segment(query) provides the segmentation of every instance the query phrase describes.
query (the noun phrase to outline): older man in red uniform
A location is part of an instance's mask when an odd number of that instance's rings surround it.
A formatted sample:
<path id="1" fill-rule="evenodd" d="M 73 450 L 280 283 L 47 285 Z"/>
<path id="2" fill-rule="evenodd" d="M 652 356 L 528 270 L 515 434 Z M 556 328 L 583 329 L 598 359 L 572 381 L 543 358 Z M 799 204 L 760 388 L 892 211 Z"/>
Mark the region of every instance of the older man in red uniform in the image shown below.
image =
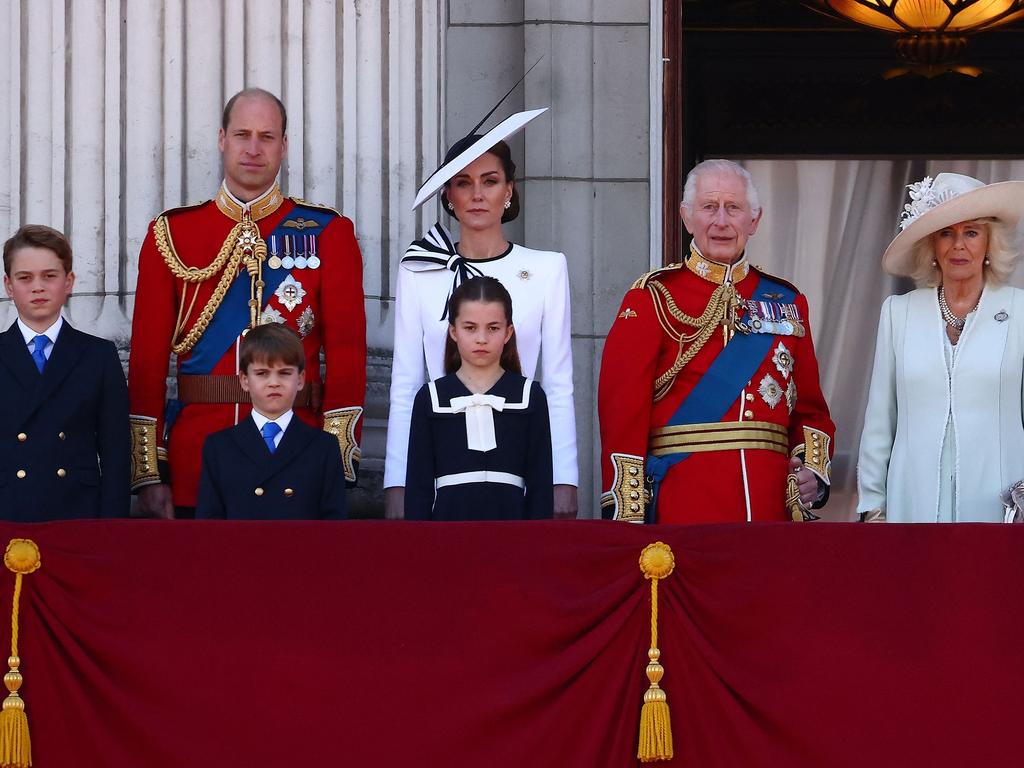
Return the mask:
<path id="1" fill-rule="evenodd" d="M 297 416 L 338 436 L 348 482 L 354 484 L 360 454 L 359 440 L 365 391 L 365 320 L 361 257 L 351 222 L 333 210 L 282 195 L 276 181 L 287 148 L 286 109 L 274 95 L 259 89 L 247 89 L 234 96 L 225 107 L 219 139 L 226 178 L 213 201 L 163 212 L 151 225 L 140 255 L 129 370 L 132 441 L 132 485 L 144 513 L 160 517 L 188 516 L 196 502 L 202 446 L 206 436 L 248 417 L 252 405 L 238 382 L 238 351 L 241 337 L 250 327 L 269 322 L 287 324 L 301 335 L 306 355 L 306 383 L 294 408 Z M 177 398 L 167 401 L 166 379 L 171 351 L 177 355 Z M 320 378 L 321 350 L 326 362 L 326 378 Z"/>
<path id="2" fill-rule="evenodd" d="M 727 160 L 711 160 L 698 165 L 688 176 L 680 213 L 693 240 L 685 261 L 641 276 L 626 294 L 606 342 L 600 375 L 599 411 L 602 442 L 603 516 L 632 522 L 687 523 L 806 519 L 827 500 L 834 425 L 820 388 L 818 368 L 811 339 L 806 298 L 792 285 L 753 268 L 743 256 L 747 239 L 755 233 L 762 214 L 749 173 Z"/>

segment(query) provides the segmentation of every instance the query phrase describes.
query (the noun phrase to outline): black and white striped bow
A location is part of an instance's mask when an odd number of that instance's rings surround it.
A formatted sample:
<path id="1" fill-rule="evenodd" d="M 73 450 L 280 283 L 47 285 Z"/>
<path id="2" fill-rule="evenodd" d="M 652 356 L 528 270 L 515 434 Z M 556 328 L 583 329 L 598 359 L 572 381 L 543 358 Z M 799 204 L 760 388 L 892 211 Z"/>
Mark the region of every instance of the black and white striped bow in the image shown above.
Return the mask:
<path id="1" fill-rule="evenodd" d="M 485 274 L 469 260 L 457 253 L 449 231 L 438 222 L 428 230 L 424 237 L 411 243 L 400 263 L 404 267 L 413 271 L 427 271 L 441 269 L 450 269 L 454 274 L 451 288 L 445 300 L 441 320 L 447 319 L 449 302 L 452 292 L 464 281 L 474 277 L 481 277 Z"/>

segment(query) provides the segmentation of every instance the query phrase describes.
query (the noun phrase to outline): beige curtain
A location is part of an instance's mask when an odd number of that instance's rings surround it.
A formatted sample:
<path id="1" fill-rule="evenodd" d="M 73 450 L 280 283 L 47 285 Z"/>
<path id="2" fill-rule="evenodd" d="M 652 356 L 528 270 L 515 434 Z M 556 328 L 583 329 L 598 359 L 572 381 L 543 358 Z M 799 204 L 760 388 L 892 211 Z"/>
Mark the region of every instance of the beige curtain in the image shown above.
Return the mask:
<path id="1" fill-rule="evenodd" d="M 827 520 L 852 520 L 856 502 L 856 461 L 871 370 L 880 304 L 886 296 L 914 288 L 910 281 L 889 277 L 880 268 L 880 256 L 896 231 L 899 214 L 906 199 L 906 184 L 946 170 L 966 174 L 990 182 L 1024 178 L 1024 160 L 741 160 L 756 182 L 764 211 L 762 222 L 748 249 L 750 260 L 770 273 L 794 282 L 809 298 L 811 322 L 823 388 L 837 426 L 831 501 L 825 511 Z M 1017 268 L 1012 284 L 1024 288 L 1024 270 Z"/>

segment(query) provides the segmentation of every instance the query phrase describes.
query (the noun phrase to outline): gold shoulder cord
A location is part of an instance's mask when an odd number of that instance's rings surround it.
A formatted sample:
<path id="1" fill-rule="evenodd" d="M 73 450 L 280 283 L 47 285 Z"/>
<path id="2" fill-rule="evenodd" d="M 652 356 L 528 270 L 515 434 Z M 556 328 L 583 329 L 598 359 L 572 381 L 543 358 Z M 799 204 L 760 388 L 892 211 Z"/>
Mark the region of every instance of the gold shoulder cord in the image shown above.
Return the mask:
<path id="1" fill-rule="evenodd" d="M 726 344 L 735 326 L 735 313 L 738 296 L 734 286 L 730 283 L 719 285 L 712 294 L 702 315 L 698 317 L 689 316 L 680 310 L 666 287 L 658 280 L 651 280 L 646 286 L 652 295 L 653 303 L 659 322 L 667 335 L 678 343 L 679 347 L 674 364 L 655 380 L 654 402 L 659 401 L 668 393 L 676 376 L 697 354 L 719 326 L 723 327 L 724 339 Z M 689 334 L 677 331 L 669 321 L 670 317 L 695 331 Z"/>
<path id="2" fill-rule="evenodd" d="M 204 268 L 186 266 L 175 252 L 166 216 L 159 216 L 154 225 L 154 236 L 157 248 L 167 266 L 175 277 L 187 284 L 194 284 L 195 288 L 186 311 L 186 293 L 184 289 L 171 346 L 174 353 L 180 355 L 190 351 L 205 332 L 220 305 L 243 262 L 252 279 L 250 302 L 250 325 L 254 327 L 259 321 L 259 309 L 262 305 L 262 264 L 267 254 L 267 247 L 256 226 L 247 216 L 233 227 L 214 260 Z M 194 308 L 201 283 L 211 278 L 222 270 L 221 275 L 213 294 L 184 338 L 181 335 Z"/>

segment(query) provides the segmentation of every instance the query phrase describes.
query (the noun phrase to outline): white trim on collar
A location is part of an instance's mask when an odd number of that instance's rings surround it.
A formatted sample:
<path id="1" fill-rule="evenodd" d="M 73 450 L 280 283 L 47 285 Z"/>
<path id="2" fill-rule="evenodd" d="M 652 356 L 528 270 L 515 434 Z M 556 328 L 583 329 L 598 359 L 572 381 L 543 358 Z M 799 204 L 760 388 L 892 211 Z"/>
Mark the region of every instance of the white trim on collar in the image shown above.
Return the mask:
<path id="1" fill-rule="evenodd" d="M 531 389 L 533 380 L 527 377 L 524 381 L 524 386 L 522 396 L 522 402 L 519 403 L 506 401 L 503 406 L 503 410 L 519 410 L 526 409 L 529 405 Z M 427 383 L 431 399 L 432 412 L 439 414 L 451 414 L 457 412 L 450 406 L 441 406 L 436 388 L 436 379 Z"/>

